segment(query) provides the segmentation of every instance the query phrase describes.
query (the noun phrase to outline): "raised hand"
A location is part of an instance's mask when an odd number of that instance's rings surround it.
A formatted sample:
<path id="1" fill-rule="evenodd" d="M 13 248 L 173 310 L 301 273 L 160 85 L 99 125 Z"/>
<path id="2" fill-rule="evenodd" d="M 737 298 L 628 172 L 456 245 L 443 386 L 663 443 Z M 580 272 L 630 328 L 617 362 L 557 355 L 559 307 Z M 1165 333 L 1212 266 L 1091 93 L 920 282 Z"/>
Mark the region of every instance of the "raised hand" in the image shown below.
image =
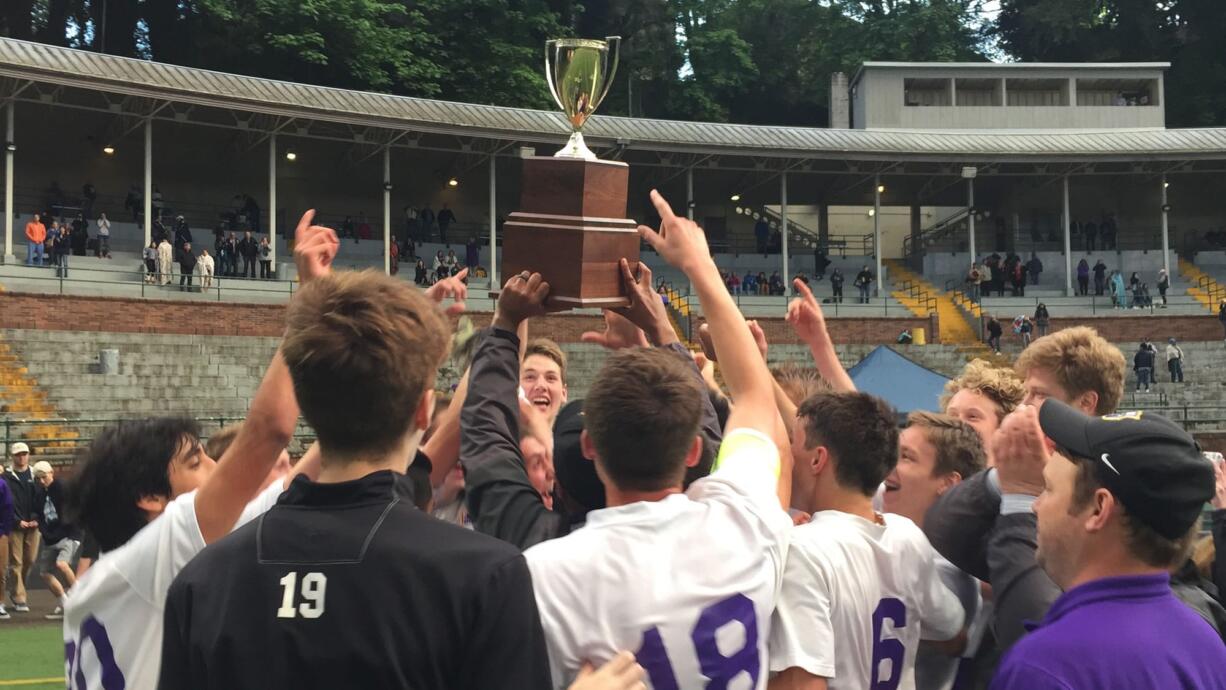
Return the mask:
<path id="1" fill-rule="evenodd" d="M 449 315 L 456 315 L 466 311 L 464 301 L 467 297 L 467 286 L 463 281 L 469 271 L 467 267 L 458 273 L 436 283 L 425 290 L 425 294 L 434 301 L 440 304 L 449 297 L 455 302 L 444 311 Z"/>
<path id="2" fill-rule="evenodd" d="M 678 340 L 660 296 L 653 289 L 652 272 L 643 262 L 637 262 L 636 271 L 632 271 L 628 261 L 624 258 L 619 261 L 623 282 L 630 305 L 614 310 L 640 329 L 646 336 L 649 342 L 657 346 L 669 344 Z"/>
<path id="3" fill-rule="evenodd" d="M 312 224 L 315 213 L 313 208 L 304 213 L 295 232 L 294 257 L 300 280 L 304 285 L 313 280 L 330 274 L 332 263 L 339 247 L 339 241 L 334 231 L 329 228 Z"/>
<path id="4" fill-rule="evenodd" d="M 604 310 L 605 331 L 601 332 L 595 331 L 588 331 L 581 334 L 581 342 L 597 344 L 611 350 L 615 350 L 633 347 L 649 347 L 650 343 L 642 330 L 627 318 L 611 310 Z"/>
<path id="5" fill-rule="evenodd" d="M 707 267 L 714 268 L 703 230 L 694 222 L 684 217 L 676 216 L 668 203 L 659 192 L 653 189 L 649 196 L 661 219 L 661 224 L 658 232 L 642 224 L 638 228 L 640 236 L 654 248 L 668 263 L 689 275 L 692 271 Z"/>
<path id="6" fill-rule="evenodd" d="M 523 321 L 531 317 L 543 315 L 547 312 L 544 303 L 550 289 L 549 284 L 543 280 L 541 274 L 525 271 L 508 278 L 498 298 L 492 325 L 503 330 L 515 332 Z"/>
<path id="7" fill-rule="evenodd" d="M 645 690 L 645 671 L 635 660 L 634 655 L 624 650 L 598 670 L 594 670 L 590 663 L 585 662 L 569 690 Z"/>
<path id="8" fill-rule="evenodd" d="M 746 325 L 764 362 L 766 360 L 769 346 L 764 333 L 756 320 L 747 320 Z M 708 324 L 704 323 L 698 329 L 699 339 L 703 354 L 707 360 L 713 362 L 717 361 L 716 355 Z"/>
<path id="9" fill-rule="evenodd" d="M 793 284 L 800 296 L 794 299 L 789 303 L 786 319 L 800 338 L 809 345 L 829 339 L 821 307 L 817 300 L 805 283 L 798 279 L 794 279 Z"/>
<path id="10" fill-rule="evenodd" d="M 1043 470 L 1049 456 L 1045 439 L 1040 426 L 1037 406 L 1022 405 L 1006 417 L 992 439 L 992 453 L 1002 494 L 1020 494 L 1038 496 L 1044 489 Z"/>

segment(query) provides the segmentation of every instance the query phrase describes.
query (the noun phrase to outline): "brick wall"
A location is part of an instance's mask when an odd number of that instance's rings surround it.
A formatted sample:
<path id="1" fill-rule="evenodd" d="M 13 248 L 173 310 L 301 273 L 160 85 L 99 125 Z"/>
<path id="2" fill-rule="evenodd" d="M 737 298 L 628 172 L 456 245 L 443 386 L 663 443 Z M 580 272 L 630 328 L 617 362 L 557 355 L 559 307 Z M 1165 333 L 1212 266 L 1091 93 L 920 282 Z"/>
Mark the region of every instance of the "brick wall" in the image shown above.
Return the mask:
<path id="1" fill-rule="evenodd" d="M 0 292 L 0 328 L 54 330 L 212 335 L 280 336 L 284 327 L 284 305 L 270 305 L 167 301 L 143 299 L 88 297 Z M 893 343 L 903 329 L 926 328 L 930 343 L 936 339 L 937 323 L 935 315 L 930 318 L 840 318 L 827 321 L 833 338 L 839 344 L 870 344 Z M 537 319 L 533 331 L 563 342 L 578 342 L 583 331 L 603 329 L 603 319 L 597 316 L 558 314 Z M 758 318 L 770 342 L 791 343 L 800 342 L 782 318 Z M 492 314 L 474 312 L 471 316 L 478 328 L 489 324 Z"/>

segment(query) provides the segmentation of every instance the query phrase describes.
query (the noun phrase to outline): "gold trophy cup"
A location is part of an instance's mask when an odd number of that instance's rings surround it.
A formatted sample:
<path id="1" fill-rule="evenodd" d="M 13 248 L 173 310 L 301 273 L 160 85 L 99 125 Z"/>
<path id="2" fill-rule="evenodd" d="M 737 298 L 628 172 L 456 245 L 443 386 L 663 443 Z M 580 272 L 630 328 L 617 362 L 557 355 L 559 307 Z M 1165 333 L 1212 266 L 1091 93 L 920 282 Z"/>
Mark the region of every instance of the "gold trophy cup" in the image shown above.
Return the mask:
<path id="1" fill-rule="evenodd" d="M 552 95 L 567 116 L 572 132 L 568 142 L 556 155 L 524 158 L 519 209 L 511 214 L 504 226 L 502 275 L 508 277 L 524 271 L 539 271 L 551 286 L 547 304 L 553 308 L 612 307 L 628 305 L 618 262 L 625 257 L 634 267 L 639 259 L 639 237 L 635 221 L 626 218 L 629 167 L 625 162 L 600 160 L 584 144 L 581 129 L 607 94 L 618 61 L 619 36 L 603 40 L 559 39 L 546 42 L 546 78 Z"/>
<path id="2" fill-rule="evenodd" d="M 546 41 L 545 59 L 546 79 L 554 100 L 564 112 L 572 127 L 573 132 L 567 144 L 554 156 L 596 160 L 596 156 L 585 146 L 581 129 L 607 95 L 618 64 L 620 36 L 608 36 L 605 40 L 581 39 L 557 39 Z"/>

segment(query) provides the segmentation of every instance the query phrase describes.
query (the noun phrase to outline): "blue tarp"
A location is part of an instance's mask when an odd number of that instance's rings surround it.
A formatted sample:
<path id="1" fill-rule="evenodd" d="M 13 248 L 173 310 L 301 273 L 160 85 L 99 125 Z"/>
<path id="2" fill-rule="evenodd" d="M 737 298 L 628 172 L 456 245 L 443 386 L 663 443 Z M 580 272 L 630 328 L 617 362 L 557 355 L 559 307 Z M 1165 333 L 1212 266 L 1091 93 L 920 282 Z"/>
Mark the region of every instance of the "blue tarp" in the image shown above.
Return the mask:
<path id="1" fill-rule="evenodd" d="M 877 396 L 889 402 L 902 415 L 917 410 L 940 412 L 939 399 L 948 378 L 912 361 L 886 346 L 879 346 L 853 367 L 848 372 L 857 389 Z"/>

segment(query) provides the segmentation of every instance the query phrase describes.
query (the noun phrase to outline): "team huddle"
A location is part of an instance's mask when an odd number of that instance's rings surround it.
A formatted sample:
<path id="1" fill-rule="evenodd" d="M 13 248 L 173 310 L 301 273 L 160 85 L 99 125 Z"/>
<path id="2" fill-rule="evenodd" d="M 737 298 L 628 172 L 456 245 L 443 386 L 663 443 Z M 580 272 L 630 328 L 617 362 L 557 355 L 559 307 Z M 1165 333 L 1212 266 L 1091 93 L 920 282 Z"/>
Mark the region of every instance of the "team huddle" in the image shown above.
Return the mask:
<path id="1" fill-rule="evenodd" d="M 435 404 L 434 376 L 452 344 L 448 316 L 463 310 L 463 272 L 425 290 L 379 274 L 332 272 L 336 234 L 302 217 L 294 251 L 302 286 L 288 306 L 285 334 L 241 427 L 215 461 L 188 420 L 158 419 L 120 424 L 95 439 L 69 493 L 70 514 L 99 544 L 102 555 L 63 600 L 66 679 L 69 688 L 577 688 L 930 689 L 971 688 L 1226 688 L 1225 615 L 1214 597 L 1174 596 L 1172 574 L 1186 564 L 1205 502 L 1226 509 L 1226 481 L 1183 430 L 1159 416 L 1115 412 L 1125 378 L 1123 356 L 1088 328 L 1067 329 L 1036 341 L 1011 370 L 975 361 L 950 386 L 941 413 L 912 413 L 901 431 L 897 413 L 880 399 L 857 391 L 838 360 L 817 301 L 800 282 L 786 320 L 812 352 L 820 379 L 790 380 L 767 369 L 764 333 L 740 314 L 712 259 L 702 230 L 651 192 L 662 226 L 638 229 L 644 240 L 692 283 L 705 315 L 704 355 L 693 355 L 680 343 L 645 265 L 620 264 L 630 306 L 605 312 L 605 330 L 582 338 L 613 350 L 582 401 L 567 400 L 565 357 L 549 340 L 528 338 L 529 322 L 546 314 L 549 285 L 536 273 L 510 276 L 451 401 Z M 301 414 L 317 441 L 291 469 L 281 458 Z"/>

